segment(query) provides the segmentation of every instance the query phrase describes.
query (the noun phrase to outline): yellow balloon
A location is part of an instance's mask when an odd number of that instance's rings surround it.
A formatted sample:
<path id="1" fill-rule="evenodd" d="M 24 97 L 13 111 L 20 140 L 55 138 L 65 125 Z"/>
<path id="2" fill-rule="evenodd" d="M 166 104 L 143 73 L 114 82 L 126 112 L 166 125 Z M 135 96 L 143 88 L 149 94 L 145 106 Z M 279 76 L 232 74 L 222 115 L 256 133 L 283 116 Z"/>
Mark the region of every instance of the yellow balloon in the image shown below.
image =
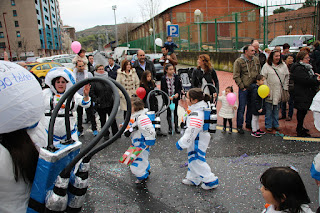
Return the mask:
<path id="1" fill-rule="evenodd" d="M 266 98 L 269 94 L 270 90 L 268 86 L 266 85 L 263 85 L 259 86 L 258 90 L 258 94 L 262 99 Z"/>

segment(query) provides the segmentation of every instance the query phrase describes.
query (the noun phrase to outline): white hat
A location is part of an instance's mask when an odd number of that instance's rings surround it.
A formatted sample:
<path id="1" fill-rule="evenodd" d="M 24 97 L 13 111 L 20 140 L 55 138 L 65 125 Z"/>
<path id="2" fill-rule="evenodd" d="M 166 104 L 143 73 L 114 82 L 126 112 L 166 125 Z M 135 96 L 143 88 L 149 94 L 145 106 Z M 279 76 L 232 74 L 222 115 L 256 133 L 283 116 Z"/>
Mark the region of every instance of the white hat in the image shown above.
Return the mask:
<path id="1" fill-rule="evenodd" d="M 76 82 L 76 79 L 73 72 L 66 68 L 62 67 L 55 67 L 57 68 L 52 68 L 47 74 L 45 78 L 45 82 L 56 95 L 57 93 L 57 92 L 54 86 L 53 84 L 52 86 L 52 80 L 58 77 L 62 77 L 66 79 L 68 82 L 66 86 L 66 90 L 67 90 L 73 86 Z"/>
<path id="2" fill-rule="evenodd" d="M 41 87 L 35 77 L 29 71 L 17 64 L 10 62 L 4 61 L 0 61 L 0 130 L 0 134 L 7 133 L 32 126 L 36 124 L 44 113 L 44 104 Z"/>

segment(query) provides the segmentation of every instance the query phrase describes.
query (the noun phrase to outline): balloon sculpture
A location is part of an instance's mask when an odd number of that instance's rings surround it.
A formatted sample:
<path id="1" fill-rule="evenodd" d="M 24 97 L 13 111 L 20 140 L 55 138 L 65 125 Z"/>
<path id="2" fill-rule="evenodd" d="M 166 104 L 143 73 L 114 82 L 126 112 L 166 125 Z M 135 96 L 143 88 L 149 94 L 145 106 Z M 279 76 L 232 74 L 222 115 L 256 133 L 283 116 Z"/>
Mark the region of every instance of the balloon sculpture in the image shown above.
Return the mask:
<path id="1" fill-rule="evenodd" d="M 157 38 L 156 40 L 155 38 L 155 43 L 156 45 L 161 47 L 162 45 L 162 39 L 161 38 Z"/>
<path id="2" fill-rule="evenodd" d="M 139 87 L 136 91 L 137 96 L 141 99 L 143 99 L 145 97 L 146 93 L 146 92 L 145 88 L 141 87 Z"/>
<path id="3" fill-rule="evenodd" d="M 268 86 L 266 85 L 263 85 L 259 86 L 258 90 L 258 94 L 262 99 L 266 98 L 269 94 L 270 90 Z"/>
<path id="4" fill-rule="evenodd" d="M 226 98 L 229 104 L 233 106 L 235 104 L 236 100 L 237 99 L 235 94 L 231 92 L 229 93 L 228 93 Z"/>
<path id="5" fill-rule="evenodd" d="M 74 41 L 73 43 L 72 41 L 71 48 L 72 49 L 75 54 L 76 52 L 76 54 L 80 52 L 81 48 L 81 46 L 80 42 L 76 41 Z"/>

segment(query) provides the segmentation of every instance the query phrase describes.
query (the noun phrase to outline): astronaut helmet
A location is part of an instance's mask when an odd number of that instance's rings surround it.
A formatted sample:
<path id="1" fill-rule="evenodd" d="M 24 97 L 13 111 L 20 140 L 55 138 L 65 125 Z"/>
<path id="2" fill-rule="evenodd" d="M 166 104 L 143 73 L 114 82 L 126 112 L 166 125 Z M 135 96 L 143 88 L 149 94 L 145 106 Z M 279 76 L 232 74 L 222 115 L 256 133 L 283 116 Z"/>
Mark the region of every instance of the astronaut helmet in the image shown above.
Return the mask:
<path id="1" fill-rule="evenodd" d="M 31 127 L 36 125 L 44 114 L 44 103 L 42 93 L 42 89 L 35 77 L 26 69 L 15 63 L 7 61 L 0 61 L 0 120 L 1 118 L 0 127 L 0 134 L 13 132 L 14 131 Z"/>
<path id="2" fill-rule="evenodd" d="M 62 77 L 67 81 L 66 90 L 63 92 L 65 92 L 70 88 L 76 83 L 76 79 L 72 71 L 71 72 L 68 68 L 62 67 L 55 67 L 57 68 L 52 68 L 47 74 L 45 78 L 45 84 L 49 86 L 51 90 L 54 94 L 58 94 L 58 92 L 55 87 L 56 86 L 52 84 L 52 80 L 58 77 Z"/>

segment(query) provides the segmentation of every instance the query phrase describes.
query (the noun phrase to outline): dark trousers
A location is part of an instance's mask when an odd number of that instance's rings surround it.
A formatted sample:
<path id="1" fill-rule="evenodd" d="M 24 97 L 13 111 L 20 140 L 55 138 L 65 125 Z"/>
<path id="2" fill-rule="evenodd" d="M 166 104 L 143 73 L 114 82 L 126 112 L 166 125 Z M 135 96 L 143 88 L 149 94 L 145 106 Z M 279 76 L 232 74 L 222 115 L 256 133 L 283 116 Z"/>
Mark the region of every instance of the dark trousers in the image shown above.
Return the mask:
<path id="1" fill-rule="evenodd" d="M 302 130 L 303 129 L 303 125 L 304 119 L 307 113 L 307 110 L 297 110 L 297 128 L 296 130 L 297 132 Z"/>
<path id="2" fill-rule="evenodd" d="M 106 121 L 106 115 L 110 116 L 112 109 L 112 107 L 109 107 L 105 108 L 98 108 L 97 111 L 99 115 L 101 124 L 101 128 L 105 125 Z M 117 123 L 115 118 L 111 125 L 112 133 L 114 135 L 118 132 L 118 128 Z M 110 135 L 110 132 L 108 128 L 108 132 L 107 130 L 106 135 Z"/>
<path id="3" fill-rule="evenodd" d="M 79 106 L 77 108 L 77 121 L 78 131 L 81 132 L 83 131 L 83 107 Z M 92 129 L 93 131 L 96 130 L 96 124 L 95 117 L 93 113 L 94 108 L 90 106 L 89 108 L 85 108 L 87 114 L 87 118 L 88 120 L 90 119 L 92 125 Z M 91 114 L 91 118 L 90 116 Z"/>
<path id="4" fill-rule="evenodd" d="M 232 128 L 232 119 L 223 118 L 223 128 L 226 129 L 227 122 L 227 120 L 229 124 L 229 128 Z"/>
<path id="5" fill-rule="evenodd" d="M 292 96 L 290 95 L 289 101 L 288 102 L 289 106 L 288 117 L 292 118 L 293 114 L 294 106 L 294 101 Z M 281 105 L 281 114 L 282 118 L 286 118 L 286 110 L 287 102 L 282 102 Z"/>
<path id="6" fill-rule="evenodd" d="M 97 130 L 96 125 L 95 115 L 95 111 L 92 105 L 90 105 L 90 107 L 85 109 L 86 111 L 87 117 L 87 121 L 90 121 L 91 122 L 92 130 L 93 131 Z"/>
<path id="7" fill-rule="evenodd" d="M 251 95 L 249 90 L 247 89 L 244 91 L 239 88 L 239 104 L 237 112 L 237 128 L 241 128 L 243 127 L 244 115 L 246 109 L 246 124 L 250 126 L 251 126 L 252 115 L 251 108 Z"/>
<path id="8" fill-rule="evenodd" d="M 175 128 L 178 128 L 178 117 L 177 112 L 178 104 L 178 100 L 176 99 L 174 99 L 173 102 L 175 104 L 174 117 L 174 122 Z M 167 110 L 167 119 L 169 127 L 169 129 L 172 129 L 172 120 L 170 106 Z"/>
<path id="9" fill-rule="evenodd" d="M 83 127 L 82 123 L 83 125 L 83 119 L 82 121 L 83 117 L 83 107 L 79 106 L 77 108 L 77 121 L 78 131 L 81 132 L 83 131 Z"/>

